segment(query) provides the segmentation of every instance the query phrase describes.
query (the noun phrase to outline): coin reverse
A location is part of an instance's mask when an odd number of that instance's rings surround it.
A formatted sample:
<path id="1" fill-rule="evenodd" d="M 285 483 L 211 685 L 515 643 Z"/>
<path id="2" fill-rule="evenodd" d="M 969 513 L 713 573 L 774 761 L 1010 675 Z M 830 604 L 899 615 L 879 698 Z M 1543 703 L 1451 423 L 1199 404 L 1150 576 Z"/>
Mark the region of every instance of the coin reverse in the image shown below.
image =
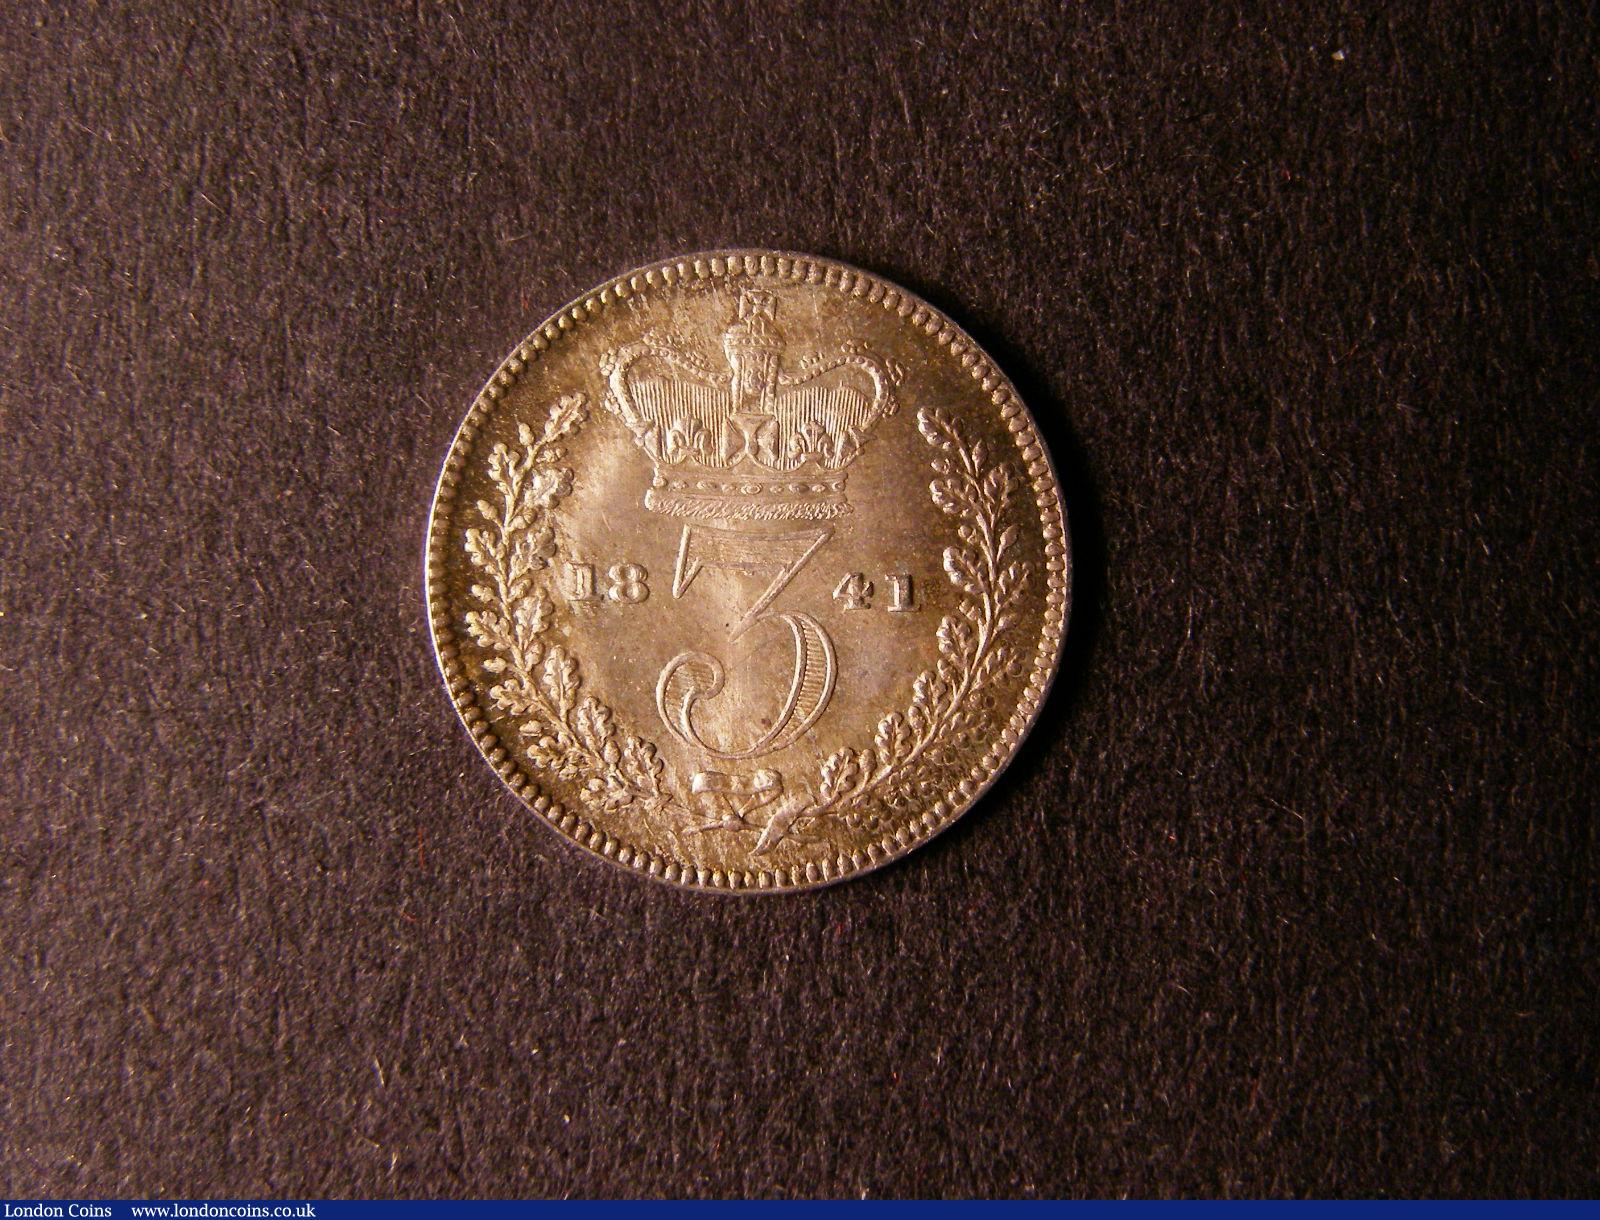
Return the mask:
<path id="1" fill-rule="evenodd" d="M 1010 760 L 1037 715 L 1057 663 L 1069 609 L 1071 572 L 1061 490 L 1036 424 L 1007 379 L 971 338 L 936 309 L 883 279 L 826 258 L 742 250 L 691 255 L 631 271 L 579 297 L 518 344 L 475 399 L 453 442 L 436 489 L 427 543 L 427 595 L 435 652 L 452 701 L 478 750 L 518 797 L 557 832 L 617 865 L 682 887 L 771 893 L 829 884 L 876 868 L 923 844 L 968 810 Z"/>

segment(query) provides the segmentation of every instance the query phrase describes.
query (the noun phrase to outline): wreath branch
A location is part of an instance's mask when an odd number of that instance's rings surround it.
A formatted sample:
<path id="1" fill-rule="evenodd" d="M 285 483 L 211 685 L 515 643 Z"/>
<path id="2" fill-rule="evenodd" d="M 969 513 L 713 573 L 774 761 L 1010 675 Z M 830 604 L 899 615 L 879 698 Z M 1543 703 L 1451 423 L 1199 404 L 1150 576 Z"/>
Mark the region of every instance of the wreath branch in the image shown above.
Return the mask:
<path id="1" fill-rule="evenodd" d="M 469 634 L 487 654 L 483 668 L 501 678 L 488 692 L 495 705 L 515 717 L 529 760 L 565 779 L 579 781 L 590 798 L 611 809 L 639 802 L 650 812 L 678 805 L 664 782 L 664 765 L 653 743 L 618 730 L 613 709 L 584 691 L 579 661 L 561 644 L 547 639 L 554 607 L 544 590 L 535 586 L 535 575 L 548 568 L 556 548 L 553 511 L 572 491 L 573 479 L 562 444 L 587 418 L 587 403 L 582 393 L 564 395 L 551 407 L 539 431 L 519 423 L 517 449 L 497 442 L 486 465 L 496 495 L 475 505 L 486 526 L 465 531 L 465 549 L 482 579 L 470 592 L 485 607 L 464 616 Z"/>

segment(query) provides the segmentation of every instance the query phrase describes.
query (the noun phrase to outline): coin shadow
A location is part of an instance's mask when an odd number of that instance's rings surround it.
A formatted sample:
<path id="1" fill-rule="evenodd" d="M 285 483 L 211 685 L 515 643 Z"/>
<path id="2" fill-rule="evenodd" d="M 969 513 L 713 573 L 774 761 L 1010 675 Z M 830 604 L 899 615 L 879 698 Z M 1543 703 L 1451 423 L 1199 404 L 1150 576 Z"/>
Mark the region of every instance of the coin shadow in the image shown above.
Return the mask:
<path id="1" fill-rule="evenodd" d="M 905 286 L 941 311 L 971 336 L 1008 377 L 1035 420 L 1055 468 L 1064 496 L 1071 565 L 1071 592 L 1067 629 L 1057 672 L 1034 725 L 990 792 L 999 804 L 1016 798 L 1018 786 L 1045 777 L 1053 796 L 1064 783 L 1062 745 L 1082 693 L 1102 625 L 1106 550 L 1096 484 L 1085 450 L 1071 426 L 1066 405 L 1031 358 L 995 330 L 971 318 L 959 305 L 903 268 L 865 268 Z M 983 819 L 964 818 L 929 846 L 936 852 L 956 851 Z"/>

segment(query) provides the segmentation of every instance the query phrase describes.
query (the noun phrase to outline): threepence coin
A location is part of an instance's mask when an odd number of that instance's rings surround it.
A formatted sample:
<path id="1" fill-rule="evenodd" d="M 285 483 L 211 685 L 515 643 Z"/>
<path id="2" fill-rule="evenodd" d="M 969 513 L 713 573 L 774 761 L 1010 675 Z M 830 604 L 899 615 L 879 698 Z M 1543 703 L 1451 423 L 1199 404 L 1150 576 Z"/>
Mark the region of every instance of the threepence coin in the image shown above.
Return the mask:
<path id="1" fill-rule="evenodd" d="M 1068 610 L 1071 576 L 1060 488 L 1034 421 L 1003 374 L 970 337 L 934 308 L 880 278 L 828 260 L 773 252 L 737 251 L 687 256 L 628 273 L 584 295 L 534 331 L 490 378 L 456 435 L 437 487 L 427 546 L 427 594 L 438 663 L 466 729 L 492 767 L 536 814 L 573 841 L 626 868 L 685 887 L 770 892 L 824 885 L 876 868 L 928 840 L 965 812 L 1009 761 L 1037 714 L 1057 662 Z"/>

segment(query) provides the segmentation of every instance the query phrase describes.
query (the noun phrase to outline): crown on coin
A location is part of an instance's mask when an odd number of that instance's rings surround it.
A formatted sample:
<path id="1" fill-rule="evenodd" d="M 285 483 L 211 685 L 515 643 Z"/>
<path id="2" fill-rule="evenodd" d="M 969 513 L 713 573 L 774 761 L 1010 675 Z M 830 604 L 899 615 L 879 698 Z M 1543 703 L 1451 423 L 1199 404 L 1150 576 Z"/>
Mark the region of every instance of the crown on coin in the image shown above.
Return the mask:
<path id="1" fill-rule="evenodd" d="M 710 359 L 678 340 L 653 333 L 605 354 L 601 363 L 608 386 L 604 406 L 622 419 L 654 465 L 654 476 L 645 496 L 645 507 L 672 517 L 733 522 L 831 519 L 850 511 L 845 494 L 846 472 L 881 419 L 898 409 L 894 389 L 902 375 L 896 366 L 852 342 L 829 354 L 809 354 L 786 369 L 786 343 L 775 322 L 777 299 L 773 292 L 745 287 L 738 298 L 737 315 L 721 336 L 721 360 Z"/>

